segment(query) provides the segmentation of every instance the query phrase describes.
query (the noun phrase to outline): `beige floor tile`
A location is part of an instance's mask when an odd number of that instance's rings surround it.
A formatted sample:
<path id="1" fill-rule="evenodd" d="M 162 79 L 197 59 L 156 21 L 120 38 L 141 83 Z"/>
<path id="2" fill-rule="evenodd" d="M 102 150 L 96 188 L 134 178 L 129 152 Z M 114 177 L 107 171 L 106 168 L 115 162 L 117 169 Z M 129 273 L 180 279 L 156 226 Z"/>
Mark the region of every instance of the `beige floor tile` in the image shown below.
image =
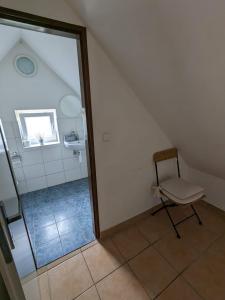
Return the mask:
<path id="1" fill-rule="evenodd" d="M 157 299 L 158 300 L 201 300 L 201 299 L 189 285 L 181 278 L 177 278 Z"/>
<path id="2" fill-rule="evenodd" d="M 200 225 L 195 217 L 192 218 L 179 225 L 178 229 L 181 235 L 181 239 L 183 239 L 192 247 L 196 249 L 199 253 L 205 250 L 217 239 L 217 235 L 215 235 L 212 231 L 208 230 L 206 226 L 204 225 Z"/>
<path id="3" fill-rule="evenodd" d="M 97 287 L 101 300 L 145 300 L 149 299 L 145 291 L 133 274 L 130 271 L 128 267 L 123 266 L 118 269 L 98 283 Z"/>
<path id="4" fill-rule="evenodd" d="M 119 252 L 115 246 L 110 239 L 108 239 L 89 248 L 83 252 L 83 254 L 87 263 L 91 273 L 94 281 L 97 282 L 117 268 L 119 267 L 124 260 Z"/>
<path id="5" fill-rule="evenodd" d="M 47 272 L 45 273 L 44 273 L 39 276 L 38 277 L 39 286 L 40 290 L 41 300 L 48 300 L 52 299 L 50 297 L 50 292 L 48 276 Z"/>
<path id="6" fill-rule="evenodd" d="M 85 262 L 81 254 L 77 254 L 77 255 L 68 260 L 60 265 L 48 271 L 52 300 L 69 300 L 75 298 L 89 288 L 93 283 L 89 272 Z"/>
<path id="7" fill-rule="evenodd" d="M 84 251 L 93 246 L 97 244 L 98 242 L 99 241 L 95 240 L 91 242 L 86 245 L 85 244 L 82 248 L 81 246 L 81 251 Z"/>
<path id="8" fill-rule="evenodd" d="M 75 299 L 78 300 L 100 300 L 100 298 L 99 297 L 95 286 L 92 287 L 86 291 L 80 296 L 77 298 Z"/>
<path id="9" fill-rule="evenodd" d="M 151 216 L 144 220 L 138 223 L 137 225 L 142 234 L 148 239 L 148 241 L 152 243 L 156 241 L 160 238 L 166 233 L 171 230 L 171 224 L 167 215 L 165 211 L 162 211 L 153 216 Z"/>
<path id="10" fill-rule="evenodd" d="M 209 251 L 213 253 L 217 253 L 223 256 L 225 260 L 225 235 L 222 236 L 222 237 L 218 239 L 212 244 L 208 250 Z"/>
<path id="11" fill-rule="evenodd" d="M 149 243 L 143 236 L 137 228 L 138 227 L 131 227 L 114 235 L 112 238 L 113 243 L 114 243 L 119 250 L 121 252 L 125 259 L 129 259 L 133 257 L 138 254 L 138 253 L 149 245 Z"/>
<path id="12" fill-rule="evenodd" d="M 186 217 L 192 214 L 193 214 L 193 212 L 190 206 L 191 205 L 180 205 L 173 207 L 169 208 L 169 211 L 175 223 L 180 221 Z"/>
<path id="13" fill-rule="evenodd" d="M 145 288 L 151 298 L 153 298 L 163 290 L 175 278 L 177 274 L 170 266 L 166 261 L 166 260 L 159 255 L 156 250 L 151 247 L 149 247 L 140 254 L 130 261 L 129 264 L 132 270 L 136 275 L 139 279 L 142 284 Z"/>
<path id="14" fill-rule="evenodd" d="M 208 252 L 192 265 L 189 269 L 185 271 L 183 275 L 185 278 L 194 288 L 205 300 L 225 300 L 225 259 L 223 255 L 215 253 Z"/>
<path id="15" fill-rule="evenodd" d="M 205 227 L 206 227 L 217 235 L 217 236 L 223 233 L 225 233 L 225 217 L 222 216 L 218 213 L 211 209 L 205 205 L 203 205 L 199 204 L 198 206 L 197 204 L 197 210 Z"/>
<path id="16" fill-rule="evenodd" d="M 47 265 L 47 270 L 45 271 L 47 271 L 66 261 L 76 255 L 80 253 L 81 251 L 81 249 L 76 249 L 76 250 L 71 252 L 66 255 L 61 257 Z"/>
<path id="17" fill-rule="evenodd" d="M 24 284 L 23 285 L 23 289 L 26 299 L 27 300 L 42 300 L 41 297 L 40 289 L 39 285 L 38 278 L 33 278 L 35 279 L 30 280 Z"/>
<path id="18" fill-rule="evenodd" d="M 185 236 L 183 234 L 181 239 L 178 239 L 175 233 L 173 232 L 172 232 L 166 236 L 155 244 L 154 246 L 167 261 L 179 272 L 183 271 L 190 263 L 198 257 L 199 253 L 192 245 Z"/>
<path id="19" fill-rule="evenodd" d="M 67 300 L 68 296 L 67 291 L 69 287 L 69 275 L 66 270 L 65 265 L 64 263 L 63 263 L 48 271 L 49 283 L 50 287 L 50 291 L 52 300 Z"/>

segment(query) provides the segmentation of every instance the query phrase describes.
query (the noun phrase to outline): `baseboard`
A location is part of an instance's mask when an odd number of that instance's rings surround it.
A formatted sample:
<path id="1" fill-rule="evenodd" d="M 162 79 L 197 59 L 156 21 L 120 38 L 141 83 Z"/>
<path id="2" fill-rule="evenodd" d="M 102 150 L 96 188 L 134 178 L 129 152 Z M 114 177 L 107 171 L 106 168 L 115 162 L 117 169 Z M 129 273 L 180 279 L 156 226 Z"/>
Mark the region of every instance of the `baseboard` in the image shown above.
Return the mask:
<path id="1" fill-rule="evenodd" d="M 214 210 L 214 211 L 224 217 L 225 217 L 225 211 L 213 205 L 205 200 L 202 200 L 201 202 L 204 206 L 208 207 L 207 206 Z"/>
<path id="2" fill-rule="evenodd" d="M 154 211 L 154 210 L 158 209 L 161 205 L 162 204 L 159 204 L 155 206 L 142 213 L 139 214 L 125 221 L 107 229 L 103 231 L 101 231 L 100 235 L 100 239 L 104 239 L 111 236 L 116 233 L 125 229 L 146 218 L 151 215 Z"/>
<path id="3" fill-rule="evenodd" d="M 162 205 L 160 204 L 159 204 L 155 206 L 142 213 L 135 216 L 125 221 L 107 229 L 103 231 L 101 231 L 100 235 L 100 239 L 104 239 L 111 236 L 116 233 L 125 229 L 144 219 L 149 216 Z M 202 205 L 207 207 L 208 206 L 214 210 L 217 213 L 225 217 L 225 211 L 222 210 L 205 201 L 206 200 L 200 200 L 200 202 Z"/>

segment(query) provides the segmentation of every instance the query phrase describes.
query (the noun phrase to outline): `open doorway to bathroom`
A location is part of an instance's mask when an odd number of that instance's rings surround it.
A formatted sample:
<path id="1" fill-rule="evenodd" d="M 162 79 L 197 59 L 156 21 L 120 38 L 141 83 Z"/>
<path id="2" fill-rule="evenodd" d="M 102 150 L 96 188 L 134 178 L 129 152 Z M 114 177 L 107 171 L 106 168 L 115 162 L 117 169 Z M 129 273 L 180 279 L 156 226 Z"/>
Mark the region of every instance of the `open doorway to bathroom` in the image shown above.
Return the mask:
<path id="1" fill-rule="evenodd" d="M 86 35 L 85 28 L 30 15 L 9 11 L 8 18 L 1 19 L 0 28 L 0 126 L 2 143 L 6 153 L 10 179 L 2 180 L 6 173 L 0 170 L 1 181 L 4 185 L 0 191 L 0 198 L 14 247 L 12 252 L 19 274 L 23 277 L 27 276 L 34 268 L 40 268 L 65 255 L 91 242 L 99 236 L 99 231 L 97 195 L 91 110 L 87 54 Z M 6 9 L 4 16 L 8 14 Z"/>

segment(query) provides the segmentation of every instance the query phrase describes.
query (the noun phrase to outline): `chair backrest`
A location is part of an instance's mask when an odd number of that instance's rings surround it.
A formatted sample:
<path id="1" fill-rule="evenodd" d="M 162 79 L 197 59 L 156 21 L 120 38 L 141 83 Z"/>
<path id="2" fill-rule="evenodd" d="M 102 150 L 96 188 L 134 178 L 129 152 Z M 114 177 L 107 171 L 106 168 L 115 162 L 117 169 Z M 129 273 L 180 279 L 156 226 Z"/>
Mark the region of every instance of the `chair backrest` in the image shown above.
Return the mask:
<path id="1" fill-rule="evenodd" d="M 157 162 L 170 159 L 174 158 L 178 156 L 178 153 L 177 148 L 172 148 L 168 149 L 154 153 L 153 156 L 154 163 L 155 162 Z"/>
<path id="2" fill-rule="evenodd" d="M 171 148 L 169 149 L 164 150 L 154 153 L 153 156 L 153 160 L 155 164 L 156 177 L 157 181 L 157 185 L 159 185 L 158 168 L 157 163 L 162 161 L 174 158 L 176 158 L 177 162 L 177 167 L 178 177 L 180 177 L 180 170 L 178 156 L 178 152 L 177 148 Z"/>

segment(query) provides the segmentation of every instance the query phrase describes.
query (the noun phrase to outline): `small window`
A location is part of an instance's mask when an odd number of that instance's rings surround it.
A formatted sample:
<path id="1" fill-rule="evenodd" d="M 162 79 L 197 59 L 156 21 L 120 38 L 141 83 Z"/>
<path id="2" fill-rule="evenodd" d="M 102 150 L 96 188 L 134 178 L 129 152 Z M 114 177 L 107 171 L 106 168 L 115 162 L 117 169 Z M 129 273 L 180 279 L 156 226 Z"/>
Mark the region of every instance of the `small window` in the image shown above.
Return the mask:
<path id="1" fill-rule="evenodd" d="M 54 109 L 43 109 L 41 110 L 16 110 L 15 112 L 19 128 L 23 146 L 27 148 L 46 145 L 56 144 L 60 143 L 57 123 L 56 110 Z"/>

